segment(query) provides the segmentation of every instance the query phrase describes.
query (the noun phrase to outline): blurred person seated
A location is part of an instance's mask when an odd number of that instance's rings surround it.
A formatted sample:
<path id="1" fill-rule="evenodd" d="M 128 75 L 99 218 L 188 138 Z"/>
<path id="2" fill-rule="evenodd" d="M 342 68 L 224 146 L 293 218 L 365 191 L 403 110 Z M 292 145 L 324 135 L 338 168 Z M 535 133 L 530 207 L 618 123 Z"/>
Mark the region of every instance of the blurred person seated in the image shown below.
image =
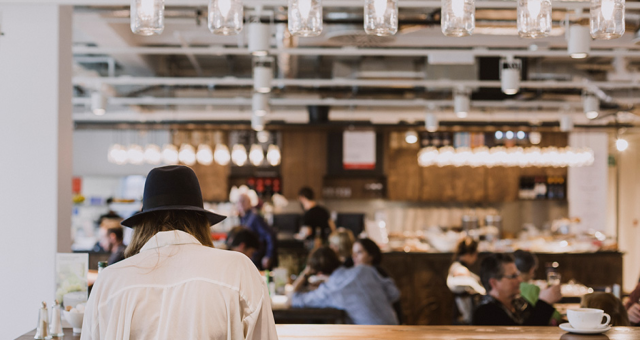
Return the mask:
<path id="1" fill-rule="evenodd" d="M 489 292 L 481 300 L 478 307 L 473 312 L 472 325 L 519 326 L 547 326 L 554 311 L 552 305 L 562 298 L 559 284 L 540 291 L 538 303 L 534 306 L 519 296 L 520 290 L 521 277 L 514 262 L 513 256 L 509 254 L 497 253 L 487 257 L 482 261 L 480 277 L 484 287 Z"/>
<path id="2" fill-rule="evenodd" d="M 226 242 L 228 250 L 237 251 L 245 255 L 251 259 L 260 246 L 260 242 L 258 236 L 250 230 L 241 226 L 239 226 L 231 229 L 231 230 L 228 234 Z"/>
<path id="3" fill-rule="evenodd" d="M 629 319 L 631 325 L 636 326 L 640 325 L 640 281 L 635 288 L 631 293 L 628 300 L 625 304 L 625 308 L 627 312 Z"/>
<path id="4" fill-rule="evenodd" d="M 373 266 L 383 278 L 388 278 L 389 274 L 380 266 L 382 261 L 382 252 L 375 242 L 368 238 L 356 240 L 353 246 L 353 263 L 357 266 L 364 265 Z M 400 299 L 392 305 L 398 319 L 398 324 L 403 324 L 403 315 Z"/>
<path id="5" fill-rule="evenodd" d="M 539 298 L 540 291 L 540 287 L 532 283 L 539 263 L 536 255 L 530 252 L 521 250 L 516 250 L 513 254 L 516 266 L 521 275 L 520 294 L 525 300 L 533 306 L 535 306 Z M 562 316 L 555 309 L 551 319 L 555 321 L 555 325 L 559 325 L 563 321 Z"/>
<path id="6" fill-rule="evenodd" d="M 345 228 L 340 227 L 329 235 L 328 242 L 329 240 L 329 247 L 337 253 L 338 257 L 344 266 L 348 268 L 353 266 L 354 264 L 352 256 L 352 250 L 355 239 L 352 231 Z"/>
<path id="7" fill-rule="evenodd" d="M 600 309 L 611 316 L 611 326 L 631 326 L 627 312 L 620 299 L 619 299 L 610 293 L 600 292 L 593 292 L 595 293 L 586 294 L 581 301 L 581 308 L 591 308 Z"/>
<path id="8" fill-rule="evenodd" d="M 251 200 L 247 194 L 241 194 L 236 203 L 236 207 L 240 217 L 240 221 L 241 225 L 255 233 L 258 237 L 260 242 L 260 246 L 251 259 L 259 270 L 270 269 L 277 265 L 277 237 L 275 232 L 254 209 L 251 204 Z"/>
<path id="9" fill-rule="evenodd" d="M 459 314 L 456 318 L 455 323 L 460 324 L 470 324 L 471 322 L 474 305 L 474 295 L 485 295 L 486 291 L 481 282 L 480 277 L 471 271 L 470 268 L 478 259 L 478 243 L 470 237 L 465 237 L 457 243 L 454 254 L 453 262 L 449 268 L 447 279 L 447 285 L 451 291 L 455 296 L 455 305 Z"/>
<path id="10" fill-rule="evenodd" d="M 125 259 L 125 253 L 126 247 L 123 243 L 123 228 L 120 226 L 116 227 L 110 228 L 107 231 L 107 242 L 105 245 L 104 249 L 110 252 L 111 254 L 107 262 L 109 266 L 111 265 Z"/>
<path id="11" fill-rule="evenodd" d="M 122 217 L 113 211 L 110 210 L 107 214 L 104 214 L 100 216 L 97 222 L 98 226 L 98 240 L 94 246 L 91 251 L 94 252 L 100 252 L 105 253 L 110 251 L 104 247 L 108 244 L 108 238 L 107 231 L 112 228 L 123 227 L 119 224 L 123 219 Z"/>
<path id="12" fill-rule="evenodd" d="M 309 307 L 314 308 L 331 308 L 340 309 L 346 312 L 349 323 L 364 325 L 398 325 L 397 317 L 392 307 L 392 303 L 399 300 L 400 293 L 391 279 L 382 277 L 372 266 L 362 265 L 349 268 L 341 267 L 341 263 L 336 253 L 328 247 L 323 246 L 313 251 L 308 260 L 307 266 L 294 283 L 293 288 L 294 292 L 291 298 L 292 307 L 297 308 Z M 320 284 L 316 290 L 302 292 L 311 275 L 322 275 L 327 277 L 326 281 Z"/>

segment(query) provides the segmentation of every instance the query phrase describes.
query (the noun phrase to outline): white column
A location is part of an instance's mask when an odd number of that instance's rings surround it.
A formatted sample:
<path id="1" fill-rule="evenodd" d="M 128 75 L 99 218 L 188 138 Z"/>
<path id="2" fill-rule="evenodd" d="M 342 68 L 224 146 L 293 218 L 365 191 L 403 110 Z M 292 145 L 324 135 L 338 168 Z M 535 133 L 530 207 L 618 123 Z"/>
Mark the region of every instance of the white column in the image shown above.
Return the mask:
<path id="1" fill-rule="evenodd" d="M 619 244 L 620 250 L 625 253 L 623 261 L 623 278 L 624 282 L 623 289 L 627 292 L 631 292 L 635 287 L 640 276 L 640 249 L 637 242 L 640 238 L 640 171 L 640 134 L 625 133 L 623 136 L 629 143 L 629 148 L 622 152 L 618 152 L 614 147 L 612 148 L 617 155 L 617 164 L 620 176 L 619 183 L 618 199 L 619 205 L 619 227 L 620 231 Z"/>
<path id="2" fill-rule="evenodd" d="M 72 7 L 52 4 L 0 4 L 0 29 L 4 34 L 0 39 L 0 146 L 0 231 L 0 287 L 2 306 L 0 310 L 0 327 L 3 338 L 14 338 L 36 327 L 40 301 L 53 302 L 55 287 L 55 253 L 70 251 L 72 152 L 72 73 Z"/>

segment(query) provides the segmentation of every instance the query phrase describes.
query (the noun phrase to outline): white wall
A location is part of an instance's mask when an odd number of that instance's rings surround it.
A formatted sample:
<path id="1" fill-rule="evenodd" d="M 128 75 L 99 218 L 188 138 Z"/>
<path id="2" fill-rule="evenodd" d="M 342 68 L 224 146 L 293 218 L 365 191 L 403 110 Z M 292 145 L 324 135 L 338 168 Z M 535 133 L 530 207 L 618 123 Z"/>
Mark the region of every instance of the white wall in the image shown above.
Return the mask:
<path id="1" fill-rule="evenodd" d="M 171 139 L 168 131 L 158 131 L 146 136 L 137 132 L 114 132 L 114 130 L 76 130 L 73 134 L 74 135 L 73 152 L 73 170 L 74 176 L 117 176 L 140 175 L 146 176 L 150 170 L 157 166 L 148 164 L 140 165 L 119 165 L 108 162 L 107 155 L 109 147 L 115 143 L 126 145 L 130 143 L 136 142 L 144 147 L 147 141 L 153 142 L 161 147 Z"/>
<path id="2" fill-rule="evenodd" d="M 1 296 L 0 321 L 1 339 L 12 339 L 36 327 L 38 309 L 42 301 L 53 302 L 54 294 L 55 252 L 69 252 L 71 244 L 70 233 L 71 217 L 72 137 L 71 34 L 72 8 L 67 6 L 47 5 L 21 5 L 0 5 L 4 36 L 0 36 L 0 146 L 0 160 L 0 214 L 2 221 L 0 243 L 0 288 Z"/>

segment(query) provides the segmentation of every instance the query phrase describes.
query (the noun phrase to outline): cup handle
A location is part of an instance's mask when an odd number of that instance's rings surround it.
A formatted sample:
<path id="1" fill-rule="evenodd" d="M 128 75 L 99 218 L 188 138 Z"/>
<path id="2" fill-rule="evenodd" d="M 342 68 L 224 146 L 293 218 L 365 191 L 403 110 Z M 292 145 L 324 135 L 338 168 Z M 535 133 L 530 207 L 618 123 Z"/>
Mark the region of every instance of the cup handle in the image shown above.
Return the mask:
<path id="1" fill-rule="evenodd" d="M 609 324 L 611 320 L 611 318 L 609 314 L 605 313 L 603 313 L 603 316 L 607 318 L 606 322 L 603 323 L 599 325 L 602 328 L 607 327 Z"/>

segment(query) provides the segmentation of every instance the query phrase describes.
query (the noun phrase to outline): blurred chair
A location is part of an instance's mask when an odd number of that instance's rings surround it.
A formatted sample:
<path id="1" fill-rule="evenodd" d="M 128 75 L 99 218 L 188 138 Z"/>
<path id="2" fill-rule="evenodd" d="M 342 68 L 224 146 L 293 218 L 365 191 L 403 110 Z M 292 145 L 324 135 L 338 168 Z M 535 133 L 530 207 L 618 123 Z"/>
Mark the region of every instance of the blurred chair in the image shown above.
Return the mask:
<path id="1" fill-rule="evenodd" d="M 601 309 L 611 316 L 611 322 L 613 326 L 629 326 L 630 324 L 627 313 L 621 301 L 612 294 L 603 292 L 595 292 L 586 295 L 582 298 L 581 307 L 584 308 L 592 308 Z"/>

